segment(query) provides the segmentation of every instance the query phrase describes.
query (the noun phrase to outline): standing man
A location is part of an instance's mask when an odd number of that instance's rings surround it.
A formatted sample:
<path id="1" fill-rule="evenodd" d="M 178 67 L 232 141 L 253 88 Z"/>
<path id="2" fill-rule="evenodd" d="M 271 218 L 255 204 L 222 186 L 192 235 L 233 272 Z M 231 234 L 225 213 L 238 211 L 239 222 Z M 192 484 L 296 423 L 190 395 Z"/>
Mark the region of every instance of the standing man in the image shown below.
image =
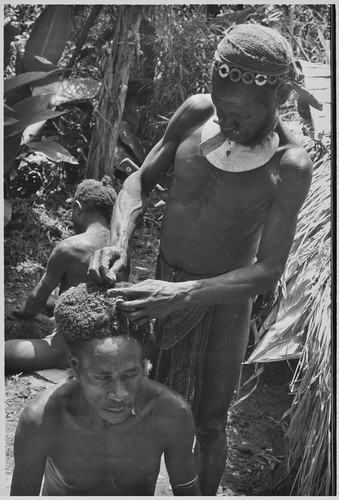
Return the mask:
<path id="1" fill-rule="evenodd" d="M 186 397 L 192 406 L 197 429 L 200 487 L 203 495 L 215 495 L 226 463 L 227 449 L 225 430 L 228 409 L 239 374 L 247 343 L 253 297 L 272 288 L 282 275 L 294 237 L 299 211 L 308 193 L 312 176 L 312 164 L 309 157 L 279 117 L 278 109 L 287 99 L 292 89 L 303 92 L 298 83 L 300 76 L 289 44 L 277 31 L 257 25 L 247 24 L 232 26 L 218 45 L 213 66 L 211 94 L 195 95 L 184 102 L 169 122 L 163 138 L 150 152 L 140 170 L 126 179 L 113 211 L 110 246 L 96 252 L 89 269 L 92 280 L 115 284 L 117 272 L 126 266 L 128 241 L 136 226 L 137 216 L 145 211 L 149 194 L 164 173 L 174 164 L 174 177 L 161 228 L 159 256 L 155 280 L 148 280 L 125 290 L 113 289 L 108 293 L 124 298 L 119 306 L 127 318 L 139 325 L 157 317 L 156 334 L 160 350 L 156 376 Z"/>

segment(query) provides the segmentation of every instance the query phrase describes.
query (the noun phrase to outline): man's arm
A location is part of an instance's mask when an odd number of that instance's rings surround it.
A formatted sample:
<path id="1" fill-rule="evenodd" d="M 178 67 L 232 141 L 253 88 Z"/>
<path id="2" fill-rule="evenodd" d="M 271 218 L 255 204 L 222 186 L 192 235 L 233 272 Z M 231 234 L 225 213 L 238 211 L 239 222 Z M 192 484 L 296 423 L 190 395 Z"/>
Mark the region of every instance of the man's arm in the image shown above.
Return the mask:
<path id="1" fill-rule="evenodd" d="M 47 443 L 48 439 L 42 428 L 41 418 L 36 408 L 30 404 L 23 412 L 19 420 L 15 435 L 14 444 L 14 458 L 15 464 L 12 481 L 11 490 L 11 496 L 38 496 L 40 492 L 46 461 L 48 454 L 48 447 Z"/>
<path id="2" fill-rule="evenodd" d="M 172 489 L 174 495 L 179 496 L 201 496 L 198 480 L 193 452 L 193 448 L 195 429 L 193 417 L 190 409 L 187 403 L 183 401 L 178 408 L 174 409 L 173 414 L 167 414 L 168 440 L 168 444 L 164 452 L 164 458 Z M 168 405 L 165 412 L 172 413 Z"/>
<path id="3" fill-rule="evenodd" d="M 128 318 L 134 320 L 140 325 L 154 318 L 164 317 L 176 310 L 194 305 L 215 305 L 240 301 L 260 294 L 272 288 L 282 275 L 294 238 L 299 211 L 306 197 L 310 186 L 312 175 L 312 164 L 304 152 L 300 152 L 297 165 L 296 157 L 299 153 L 294 151 L 286 153 L 281 165 L 277 183 L 274 189 L 274 198 L 263 231 L 257 255 L 257 260 L 255 264 L 234 270 L 214 278 L 204 279 L 179 283 L 168 283 L 163 281 L 147 280 L 120 293 L 122 290 L 109 291 L 110 296 L 117 292 L 126 300 L 118 304 Z"/>
<path id="4" fill-rule="evenodd" d="M 66 240 L 59 243 L 52 252 L 48 261 L 45 272 L 40 281 L 29 295 L 22 313 L 16 314 L 24 319 L 35 316 L 37 314 L 42 311 L 45 306 L 49 296 L 60 283 L 63 275 L 66 269 L 67 263 L 69 259 L 68 243 Z"/>
<path id="5" fill-rule="evenodd" d="M 128 242 L 136 227 L 138 219 L 144 214 L 147 208 L 151 191 L 156 185 L 160 179 L 173 165 L 178 144 L 186 132 L 190 128 L 205 115 L 211 114 L 211 100 L 205 96 L 193 96 L 183 103 L 170 120 L 166 130 L 164 136 L 149 153 L 140 169 L 128 177 L 125 181 L 113 209 L 111 224 L 110 246 L 96 251 L 89 267 L 89 276 L 96 282 L 100 284 L 105 281 L 114 284 L 119 270 L 126 266 L 127 258 Z"/>

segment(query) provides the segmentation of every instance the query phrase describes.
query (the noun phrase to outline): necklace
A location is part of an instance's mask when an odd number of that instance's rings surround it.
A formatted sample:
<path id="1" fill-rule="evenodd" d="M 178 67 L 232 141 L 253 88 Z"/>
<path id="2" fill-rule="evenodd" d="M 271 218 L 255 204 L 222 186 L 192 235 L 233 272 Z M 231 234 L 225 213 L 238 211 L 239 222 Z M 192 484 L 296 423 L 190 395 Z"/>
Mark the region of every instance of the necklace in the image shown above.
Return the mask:
<path id="1" fill-rule="evenodd" d="M 205 124 L 202 129 L 201 135 L 200 152 L 212 165 L 221 170 L 232 172 L 241 172 L 255 169 L 263 165 L 269 161 L 278 149 L 279 143 L 279 137 L 277 133 L 273 131 L 259 144 L 253 147 L 246 146 L 224 138 L 220 131 L 219 125 L 213 121 L 218 117 L 212 116 Z"/>

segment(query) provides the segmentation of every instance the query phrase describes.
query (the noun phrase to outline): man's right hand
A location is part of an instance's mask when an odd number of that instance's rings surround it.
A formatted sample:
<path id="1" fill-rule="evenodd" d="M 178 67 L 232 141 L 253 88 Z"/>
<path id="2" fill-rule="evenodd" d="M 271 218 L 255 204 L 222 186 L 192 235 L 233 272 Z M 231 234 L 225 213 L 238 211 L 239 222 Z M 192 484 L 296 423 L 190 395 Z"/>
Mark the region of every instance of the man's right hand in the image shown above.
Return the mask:
<path id="1" fill-rule="evenodd" d="M 96 251 L 95 252 L 91 260 L 88 270 L 88 274 L 93 281 L 98 284 L 108 283 L 114 285 L 117 280 L 117 274 L 127 268 L 128 264 L 128 257 L 127 252 L 118 249 L 112 246 L 108 246 Z"/>

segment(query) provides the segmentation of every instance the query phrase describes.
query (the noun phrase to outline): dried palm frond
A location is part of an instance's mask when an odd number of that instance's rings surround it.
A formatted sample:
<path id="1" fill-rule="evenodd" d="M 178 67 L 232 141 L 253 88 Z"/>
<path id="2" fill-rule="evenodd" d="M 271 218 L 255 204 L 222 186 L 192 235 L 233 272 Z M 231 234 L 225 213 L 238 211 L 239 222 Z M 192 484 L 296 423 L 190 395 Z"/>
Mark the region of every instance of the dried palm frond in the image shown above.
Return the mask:
<path id="1" fill-rule="evenodd" d="M 308 327 L 308 334 L 291 386 L 295 396 L 291 407 L 285 415 L 290 419 L 286 434 L 287 456 L 287 470 L 295 476 L 293 487 L 297 494 L 305 496 L 330 495 L 332 484 L 331 468 L 332 436 L 332 367 L 331 344 L 331 290 L 329 276 L 319 275 L 318 281 L 315 285 L 313 306 L 315 310 L 311 315 Z"/>
<path id="2" fill-rule="evenodd" d="M 296 236 L 285 273 L 287 280 L 300 271 L 303 265 L 313 273 L 313 278 L 308 287 L 309 295 L 303 323 L 303 329 L 306 337 L 297 367 L 291 384 L 291 388 L 294 398 L 292 405 L 285 416 L 290 418 L 286 434 L 287 456 L 287 466 L 289 471 L 295 475 L 294 488 L 297 495 L 331 495 L 332 480 L 331 476 L 332 428 L 332 362 L 331 349 L 332 345 L 331 328 L 331 170 L 330 151 L 319 143 L 308 142 L 305 146 L 314 162 L 314 176 L 310 192 L 300 214 Z"/>
<path id="3" fill-rule="evenodd" d="M 293 494 L 302 495 L 329 495 L 331 491 L 331 462 L 332 440 L 331 429 L 332 401 L 331 312 L 331 152 L 324 144 L 304 136 L 297 129 L 294 131 L 314 162 L 314 174 L 311 189 L 299 215 L 295 239 L 289 257 L 282 281 L 282 293 L 259 331 L 261 335 L 269 328 L 269 337 L 264 336 L 248 361 L 253 363 L 299 357 L 298 365 L 291 383 L 291 392 L 295 395 L 292 405 L 284 417 L 289 419 L 286 434 L 286 448 L 287 470 L 294 477 Z"/>

